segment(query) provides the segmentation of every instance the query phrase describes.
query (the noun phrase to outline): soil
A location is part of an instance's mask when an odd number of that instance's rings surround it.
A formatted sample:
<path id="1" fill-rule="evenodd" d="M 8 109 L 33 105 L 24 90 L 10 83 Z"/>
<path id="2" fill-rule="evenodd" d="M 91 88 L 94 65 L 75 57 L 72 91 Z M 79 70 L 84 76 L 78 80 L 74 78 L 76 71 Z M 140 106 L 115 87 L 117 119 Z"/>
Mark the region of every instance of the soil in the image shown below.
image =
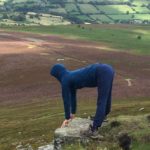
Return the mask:
<path id="1" fill-rule="evenodd" d="M 49 71 L 53 64 L 58 63 L 63 63 L 67 68 L 71 70 L 83 67 L 89 64 L 99 62 L 103 63 L 107 63 L 111 65 L 115 68 L 116 72 L 114 81 L 113 92 L 113 98 L 116 99 L 124 98 L 145 97 L 150 97 L 150 82 L 149 78 L 150 74 L 150 62 L 149 64 L 150 57 L 148 56 L 132 54 L 128 52 L 124 52 L 116 51 L 113 49 L 102 43 L 91 42 L 74 39 L 70 39 L 62 36 L 37 34 L 27 33 L 7 32 L 1 30 L 0 33 L 0 98 L 0 102 L 11 102 L 9 103 L 28 101 L 42 97 L 47 97 L 50 99 L 57 98 L 61 98 L 61 92 L 59 83 L 56 79 L 49 75 Z M 96 98 L 97 94 L 96 88 L 85 88 L 78 92 L 79 97 L 84 99 L 89 98 Z M 132 86 L 128 86 L 126 79 L 131 79 L 132 82 Z"/>

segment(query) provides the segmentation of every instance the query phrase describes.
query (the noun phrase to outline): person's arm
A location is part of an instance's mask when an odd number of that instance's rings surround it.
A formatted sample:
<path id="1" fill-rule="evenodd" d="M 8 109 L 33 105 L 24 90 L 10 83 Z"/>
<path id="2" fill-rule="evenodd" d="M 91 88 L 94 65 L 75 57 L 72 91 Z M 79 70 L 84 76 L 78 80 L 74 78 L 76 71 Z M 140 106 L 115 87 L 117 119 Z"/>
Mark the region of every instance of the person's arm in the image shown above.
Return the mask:
<path id="1" fill-rule="evenodd" d="M 71 89 L 71 118 L 72 120 L 75 116 L 77 106 L 76 101 L 76 89 Z"/>
<path id="2" fill-rule="evenodd" d="M 69 90 L 71 89 L 67 87 L 69 86 L 63 86 L 62 90 L 62 94 L 64 103 L 65 117 L 65 119 L 62 124 L 61 127 L 64 127 L 68 125 L 69 121 L 75 117 L 76 109 L 76 90 L 74 89 Z"/>
<path id="3" fill-rule="evenodd" d="M 71 100 L 70 101 L 71 96 L 71 92 L 69 86 L 67 84 L 63 84 L 62 87 L 62 96 L 64 105 L 65 119 L 68 120 L 70 119 L 70 114 Z"/>
<path id="4" fill-rule="evenodd" d="M 62 96 L 64 105 L 65 119 L 62 124 L 61 127 L 63 127 L 67 126 L 71 118 L 70 110 L 71 104 L 71 98 L 70 100 L 71 96 L 71 92 L 69 86 L 65 84 L 62 84 Z"/>

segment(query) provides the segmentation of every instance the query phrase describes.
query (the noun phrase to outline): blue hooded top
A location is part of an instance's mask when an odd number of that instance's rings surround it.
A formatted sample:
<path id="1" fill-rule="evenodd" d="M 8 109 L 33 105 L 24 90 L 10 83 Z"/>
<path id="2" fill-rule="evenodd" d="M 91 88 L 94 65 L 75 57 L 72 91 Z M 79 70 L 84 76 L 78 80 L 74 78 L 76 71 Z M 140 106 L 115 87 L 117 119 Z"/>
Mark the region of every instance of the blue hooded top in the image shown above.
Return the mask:
<path id="1" fill-rule="evenodd" d="M 66 119 L 70 119 L 70 113 L 75 114 L 76 110 L 76 93 L 77 89 L 79 89 L 85 87 L 93 87 L 97 86 L 97 82 L 96 71 L 97 67 L 101 64 L 97 63 L 95 64 L 89 65 L 83 68 L 82 68 L 72 71 L 67 70 L 63 64 L 55 64 L 52 68 L 50 72 L 50 74 L 56 78 L 61 83 L 62 91 L 62 95 L 64 104 L 65 116 Z"/>

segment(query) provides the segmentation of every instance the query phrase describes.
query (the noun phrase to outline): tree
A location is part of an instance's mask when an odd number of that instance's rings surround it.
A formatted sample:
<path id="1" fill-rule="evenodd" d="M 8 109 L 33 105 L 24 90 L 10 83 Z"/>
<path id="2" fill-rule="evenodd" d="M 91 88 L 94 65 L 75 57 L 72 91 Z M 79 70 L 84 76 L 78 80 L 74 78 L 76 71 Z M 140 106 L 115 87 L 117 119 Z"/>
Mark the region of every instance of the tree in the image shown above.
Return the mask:
<path id="1" fill-rule="evenodd" d="M 129 11 L 126 11 L 126 14 L 129 14 Z"/>
<path id="2" fill-rule="evenodd" d="M 24 14 L 19 14 L 11 16 L 11 19 L 15 21 L 25 21 L 25 19 L 26 19 Z"/>
<path id="3" fill-rule="evenodd" d="M 9 18 L 7 14 L 5 12 L 2 17 L 2 19 L 8 19 Z"/>

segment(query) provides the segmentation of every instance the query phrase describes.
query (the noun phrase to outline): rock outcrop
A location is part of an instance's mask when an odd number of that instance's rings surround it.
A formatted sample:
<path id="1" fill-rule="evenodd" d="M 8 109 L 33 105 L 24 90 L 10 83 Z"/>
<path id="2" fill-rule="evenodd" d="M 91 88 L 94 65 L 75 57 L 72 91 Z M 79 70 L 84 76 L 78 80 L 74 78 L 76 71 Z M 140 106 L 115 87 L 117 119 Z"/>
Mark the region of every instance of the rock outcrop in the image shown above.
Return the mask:
<path id="1" fill-rule="evenodd" d="M 132 146 L 137 146 L 135 145 L 134 145 L 134 141 L 141 143 L 141 140 L 145 142 L 145 144 L 149 144 L 150 142 L 150 135 L 149 130 L 150 124 L 150 114 L 144 114 L 146 115 L 141 115 L 131 116 L 127 115 L 123 116 L 111 117 L 107 120 L 105 120 L 100 128 L 99 127 L 98 134 L 98 138 L 97 138 L 90 136 L 90 137 L 86 134 L 92 121 L 89 119 L 76 118 L 71 121 L 67 127 L 55 129 L 54 138 L 52 142 L 48 145 L 42 146 L 37 149 L 40 150 L 82 150 L 93 149 L 106 150 L 113 149 L 118 150 L 119 149 L 126 150 L 130 150 Z M 16 147 L 17 150 L 32 150 L 31 146 L 27 144 L 26 147 L 28 148 L 23 148 L 23 144 Z M 143 133 L 140 137 L 138 133 Z"/>
<path id="2" fill-rule="evenodd" d="M 52 143 L 48 145 L 39 147 L 38 150 L 60 150 L 62 149 L 62 145 L 65 144 L 73 143 L 77 141 L 82 142 L 87 142 L 88 140 L 88 138 L 84 136 L 85 134 L 89 129 L 89 127 L 92 122 L 90 119 L 80 118 L 76 118 L 69 122 L 69 123 L 67 127 L 61 128 L 56 129 L 54 135 L 54 139 Z"/>
<path id="3" fill-rule="evenodd" d="M 84 133 L 88 131 L 90 123 L 91 123 L 91 120 L 88 119 L 76 118 L 71 121 L 70 122 L 67 127 L 61 128 L 56 129 L 55 132 L 55 138 L 74 138 L 72 139 L 76 138 L 74 139 L 79 138 L 81 138 Z"/>

